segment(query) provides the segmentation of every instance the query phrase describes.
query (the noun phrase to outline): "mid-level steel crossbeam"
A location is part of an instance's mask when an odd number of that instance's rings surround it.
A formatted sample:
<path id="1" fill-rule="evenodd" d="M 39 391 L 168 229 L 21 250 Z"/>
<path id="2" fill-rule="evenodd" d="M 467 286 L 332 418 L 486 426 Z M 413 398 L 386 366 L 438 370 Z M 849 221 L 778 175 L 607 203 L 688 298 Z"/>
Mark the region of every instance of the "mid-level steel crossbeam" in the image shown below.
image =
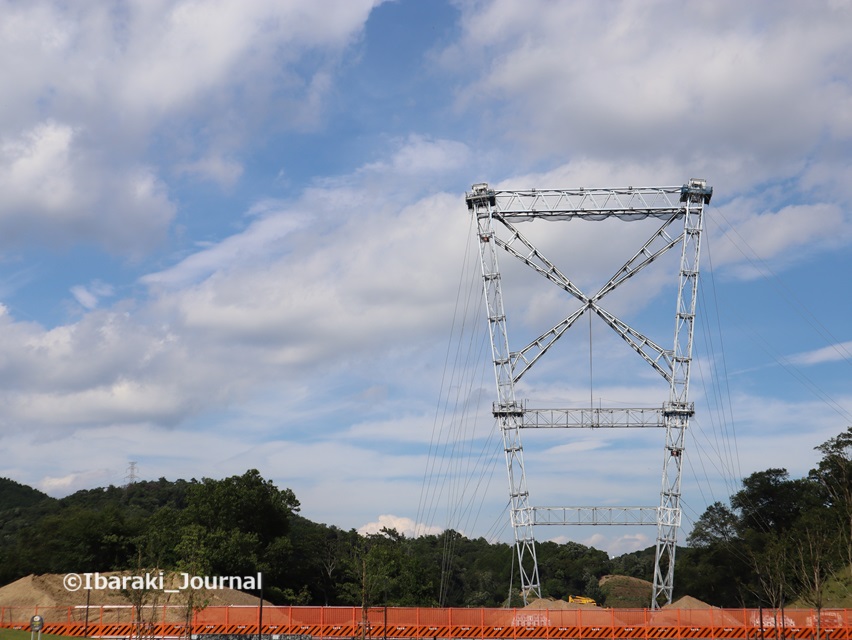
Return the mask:
<path id="1" fill-rule="evenodd" d="M 656 526 L 658 521 L 658 507 L 619 507 L 533 507 L 533 525 L 553 525 L 572 526 L 595 525 L 651 525 Z"/>
<path id="2" fill-rule="evenodd" d="M 528 408 L 524 410 L 522 428 L 634 428 L 665 427 L 665 422 L 662 408 L 590 408 L 564 409 L 534 409 Z"/>

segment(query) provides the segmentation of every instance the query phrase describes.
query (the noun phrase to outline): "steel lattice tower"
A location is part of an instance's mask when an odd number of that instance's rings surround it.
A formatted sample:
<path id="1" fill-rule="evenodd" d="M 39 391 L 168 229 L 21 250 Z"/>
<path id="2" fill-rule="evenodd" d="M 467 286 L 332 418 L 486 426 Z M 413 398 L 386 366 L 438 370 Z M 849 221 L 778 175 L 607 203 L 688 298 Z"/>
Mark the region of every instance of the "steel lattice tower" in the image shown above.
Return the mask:
<path id="1" fill-rule="evenodd" d="M 680 499 L 684 436 L 695 407 L 688 399 L 704 205 L 709 203 L 713 193 L 704 180 L 693 179 L 681 187 L 510 191 L 490 189 L 486 183 L 475 184 L 466 196 L 467 207 L 476 218 L 485 300 L 497 389 L 493 413 L 501 431 L 509 481 L 511 525 L 513 529 L 524 601 L 541 593 L 533 527 L 539 525 L 656 525 L 657 531 L 652 607 L 671 601 L 677 534 L 681 519 Z M 533 507 L 529 500 L 520 430 L 524 428 L 638 428 L 659 427 L 666 429 L 661 493 L 659 507 Z M 660 408 L 531 409 L 515 397 L 515 384 L 586 311 L 596 314 L 669 383 L 669 398 Z M 518 222 L 542 219 L 555 221 L 577 219 L 596 221 L 615 217 L 622 220 L 657 218 L 661 226 L 623 266 L 593 295 L 586 295 L 514 226 Z M 600 306 L 603 298 L 666 252 L 679 245 L 681 249 L 673 349 L 665 349 Z M 581 307 L 518 351 L 510 351 L 498 260 L 499 247 L 581 302 Z"/>

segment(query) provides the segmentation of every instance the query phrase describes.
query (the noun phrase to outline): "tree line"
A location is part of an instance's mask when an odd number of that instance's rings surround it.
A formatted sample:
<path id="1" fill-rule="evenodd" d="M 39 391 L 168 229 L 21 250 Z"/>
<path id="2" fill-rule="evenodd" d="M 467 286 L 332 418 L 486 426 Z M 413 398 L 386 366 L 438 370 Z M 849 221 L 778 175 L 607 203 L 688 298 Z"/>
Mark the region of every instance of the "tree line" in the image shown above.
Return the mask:
<path id="1" fill-rule="evenodd" d="M 224 479 L 146 481 L 77 492 L 59 500 L 10 480 L 0 479 L 0 585 L 30 574 L 165 569 L 200 575 L 264 575 L 264 598 L 276 604 L 382 606 L 496 607 L 521 604 L 516 581 L 512 590 L 513 548 L 510 544 L 468 538 L 452 529 L 433 536 L 407 537 L 392 529 L 368 535 L 309 520 L 299 515 L 300 503 L 291 489 L 280 489 L 255 470 Z M 685 548 L 677 549 L 675 597 L 687 594 L 714 605 L 733 607 L 782 606 L 797 602 L 818 608 L 826 607 L 827 584 L 852 584 L 852 427 L 816 448 L 822 455 L 818 466 L 804 478 L 792 479 L 786 470 L 772 468 L 749 475 L 727 503 L 713 503 L 695 523 Z M 614 574 L 652 580 L 654 547 L 610 559 L 606 552 L 576 543 L 538 542 L 537 552 L 543 597 L 586 595 L 605 605 L 608 593 L 598 585 L 601 577 Z"/>
<path id="2" fill-rule="evenodd" d="M 679 588 L 694 596 L 722 606 L 765 606 L 778 609 L 793 602 L 820 610 L 828 601 L 852 607 L 852 457 L 852 426 L 845 431 L 815 448 L 822 456 L 817 467 L 804 478 L 791 478 L 785 469 L 773 468 L 754 473 L 743 480 L 741 489 L 730 497 L 728 504 L 717 502 L 708 507 L 695 524 L 687 540 L 688 546 L 676 562 L 676 573 L 680 578 Z"/>

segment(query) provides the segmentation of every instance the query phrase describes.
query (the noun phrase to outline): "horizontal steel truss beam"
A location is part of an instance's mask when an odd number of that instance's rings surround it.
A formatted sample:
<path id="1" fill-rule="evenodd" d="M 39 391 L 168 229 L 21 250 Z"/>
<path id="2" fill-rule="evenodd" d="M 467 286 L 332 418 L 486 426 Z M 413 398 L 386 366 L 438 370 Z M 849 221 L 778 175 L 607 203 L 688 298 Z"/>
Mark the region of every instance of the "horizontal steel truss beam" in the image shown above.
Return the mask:
<path id="1" fill-rule="evenodd" d="M 487 198 L 498 216 L 510 222 L 517 222 L 539 218 L 558 220 L 576 217 L 597 220 L 612 217 L 624 219 L 640 219 L 648 217 L 665 217 L 684 214 L 685 206 L 680 200 L 683 188 L 679 186 L 666 187 L 656 187 L 608 189 L 535 190 L 515 191 L 490 190 L 486 193 L 467 196 L 470 208 L 477 198 Z M 478 215 L 488 215 L 484 207 Z"/>
<path id="2" fill-rule="evenodd" d="M 532 507 L 533 525 L 560 525 L 565 526 L 588 525 L 649 525 L 656 526 L 658 522 L 659 507 L 619 507 Z"/>
<path id="3" fill-rule="evenodd" d="M 635 428 L 664 427 L 665 423 L 662 409 L 644 408 L 621 408 L 615 409 L 605 408 L 581 409 L 526 409 L 523 416 L 522 428 Z"/>
<path id="4" fill-rule="evenodd" d="M 509 412 L 522 418 L 519 428 L 661 428 L 666 426 L 665 419 L 666 415 L 679 414 L 690 416 L 694 414 L 694 403 L 688 403 L 682 407 L 673 407 L 669 402 L 663 408 L 599 408 L 537 409 L 524 408 L 517 403 L 507 406 L 495 403 L 493 410 L 494 415 L 498 416 Z"/>

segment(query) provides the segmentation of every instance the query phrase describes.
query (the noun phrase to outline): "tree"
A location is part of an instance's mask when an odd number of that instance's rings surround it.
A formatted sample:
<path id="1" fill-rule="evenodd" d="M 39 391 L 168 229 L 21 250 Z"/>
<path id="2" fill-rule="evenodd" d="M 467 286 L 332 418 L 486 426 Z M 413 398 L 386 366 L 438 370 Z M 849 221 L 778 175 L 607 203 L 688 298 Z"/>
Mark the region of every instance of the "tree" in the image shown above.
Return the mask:
<path id="1" fill-rule="evenodd" d="M 729 508 L 722 503 L 717 501 L 709 506 L 696 522 L 687 539 L 688 545 L 692 547 L 705 548 L 717 543 L 731 543 L 737 536 L 739 520 L 736 514 Z"/>
<path id="2" fill-rule="evenodd" d="M 721 607 L 741 607 L 746 605 L 746 595 L 749 591 L 745 586 L 751 579 L 751 569 L 743 552 L 741 539 L 736 538 L 729 540 L 716 540 L 702 547 L 690 546 L 678 552 L 678 560 L 675 566 L 675 598 L 688 594 L 701 600 Z"/>
<path id="3" fill-rule="evenodd" d="M 746 530 L 766 532 L 779 532 L 787 530 L 795 523 L 802 511 L 807 508 L 810 497 L 817 498 L 813 485 L 804 480 L 790 480 L 787 469 L 773 468 L 763 471 L 755 472 L 743 480 L 743 488 L 731 497 L 731 506 L 738 514 L 738 528 L 740 533 Z"/>
<path id="4" fill-rule="evenodd" d="M 563 599 L 569 595 L 583 595 L 591 577 L 597 579 L 611 572 L 611 565 L 607 553 L 575 542 L 569 542 L 560 545 L 554 542 L 542 542 L 538 546 L 539 571 L 545 588 L 542 595 Z"/>
<path id="5" fill-rule="evenodd" d="M 288 532 L 290 517 L 299 510 L 299 502 L 290 489 L 279 490 L 271 481 L 264 480 L 257 470 L 251 469 L 241 476 L 234 476 L 220 480 L 206 478 L 189 486 L 187 494 L 187 506 L 182 515 L 183 523 L 199 525 L 204 531 L 203 543 L 208 550 L 209 570 L 219 575 L 244 575 L 280 559 L 281 546 L 273 543 Z"/>
<path id="6" fill-rule="evenodd" d="M 287 534 L 290 516 L 299 510 L 300 504 L 290 489 L 279 490 L 271 480 L 264 480 L 256 469 L 252 469 L 240 476 L 234 476 L 220 480 L 205 478 L 199 483 L 192 484 L 188 490 L 186 514 L 189 520 L 205 527 L 210 531 L 236 529 L 248 533 L 254 533 L 262 543 L 266 544 L 276 537 Z"/>
<path id="7" fill-rule="evenodd" d="M 826 493 L 830 508 L 835 511 L 840 522 L 840 548 L 844 554 L 846 563 L 852 578 L 852 425 L 843 432 L 815 448 L 824 455 L 818 467 L 810 472 L 810 477 L 821 485 Z"/>
<path id="8" fill-rule="evenodd" d="M 197 524 L 190 524 L 181 528 L 178 542 L 175 549 L 177 557 L 176 569 L 191 576 L 205 575 L 211 570 L 211 563 L 208 549 L 205 544 L 206 532 L 202 526 Z M 184 632 L 186 638 L 193 638 L 193 633 L 192 623 L 196 612 L 205 608 L 209 602 L 209 597 L 205 589 L 196 589 L 191 582 L 187 588 L 182 590 L 184 617 Z"/>
<path id="9" fill-rule="evenodd" d="M 817 625 L 816 640 L 820 639 L 821 623 L 821 613 L 824 606 L 824 593 L 826 582 L 835 572 L 837 567 L 836 563 L 838 556 L 836 552 L 838 539 L 831 527 L 826 527 L 826 522 L 819 520 L 811 520 L 802 524 L 798 537 L 794 559 L 802 599 L 815 608 Z"/>
<path id="10" fill-rule="evenodd" d="M 791 575 L 794 567 L 790 537 L 784 534 L 759 534 L 761 538 L 761 544 L 744 545 L 748 554 L 751 566 L 755 573 L 757 589 L 755 591 L 760 603 L 765 602 L 771 609 L 780 609 L 785 605 L 790 594 L 792 583 Z"/>
<path id="11" fill-rule="evenodd" d="M 649 581 L 653 581 L 656 547 L 648 547 L 648 548 L 624 554 L 612 559 L 610 572 L 614 574 L 627 576 Z"/>

